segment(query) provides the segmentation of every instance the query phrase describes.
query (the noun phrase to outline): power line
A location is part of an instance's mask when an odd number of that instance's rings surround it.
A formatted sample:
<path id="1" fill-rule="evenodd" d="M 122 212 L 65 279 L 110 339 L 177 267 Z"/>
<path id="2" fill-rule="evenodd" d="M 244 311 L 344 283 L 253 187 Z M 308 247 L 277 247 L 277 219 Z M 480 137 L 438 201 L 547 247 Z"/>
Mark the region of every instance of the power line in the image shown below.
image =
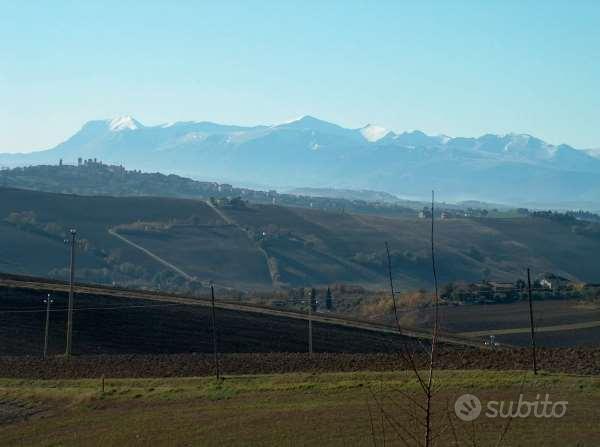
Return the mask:
<path id="1" fill-rule="evenodd" d="M 183 303 L 169 303 L 167 304 L 143 305 L 131 305 L 113 306 L 93 307 L 73 308 L 73 311 L 92 311 L 113 310 L 133 308 L 146 308 L 159 307 L 182 306 L 191 306 L 195 304 Z M 46 309 L 33 309 L 31 310 L 0 310 L 0 314 L 30 313 L 39 313 L 46 312 Z M 68 310 L 68 307 L 50 309 L 49 312 L 63 312 Z"/>

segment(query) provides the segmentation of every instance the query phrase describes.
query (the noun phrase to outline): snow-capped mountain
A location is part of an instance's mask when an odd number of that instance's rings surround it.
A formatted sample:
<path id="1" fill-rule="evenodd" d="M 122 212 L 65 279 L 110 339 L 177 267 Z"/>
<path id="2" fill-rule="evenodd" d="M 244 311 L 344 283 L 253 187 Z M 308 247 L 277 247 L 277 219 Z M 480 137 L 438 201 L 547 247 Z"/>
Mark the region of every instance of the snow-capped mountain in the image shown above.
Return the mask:
<path id="1" fill-rule="evenodd" d="M 586 153 L 591 156 L 596 158 L 600 158 L 600 148 L 596 148 L 592 149 L 589 149 L 585 150 Z"/>
<path id="2" fill-rule="evenodd" d="M 136 120 L 130 116 L 124 116 L 122 117 L 118 117 L 114 119 L 110 120 L 108 124 L 111 131 L 135 130 L 140 128 L 144 126 Z"/>
<path id="3" fill-rule="evenodd" d="M 110 163 L 121 163 L 129 168 L 176 173 L 202 179 L 278 187 L 316 187 L 379 190 L 403 196 L 426 197 L 430 189 L 437 189 L 445 200 L 482 200 L 512 203 L 600 203 L 600 159 L 597 152 L 578 150 L 566 145 L 552 145 L 530 135 L 519 134 L 497 135 L 488 134 L 477 138 L 431 136 L 419 131 L 395 133 L 376 125 L 350 129 L 309 116 L 275 125 L 241 126 L 192 121 L 146 126 L 129 116 L 88 122 L 75 135 L 50 150 L 26 154 L 0 154 L 0 165 L 9 166 L 59 162 L 74 163 L 79 158 L 95 158 Z"/>
<path id="4" fill-rule="evenodd" d="M 366 126 L 359 130 L 363 136 L 367 141 L 371 142 L 375 142 L 381 139 L 390 133 L 390 131 L 380 126 L 369 124 Z"/>

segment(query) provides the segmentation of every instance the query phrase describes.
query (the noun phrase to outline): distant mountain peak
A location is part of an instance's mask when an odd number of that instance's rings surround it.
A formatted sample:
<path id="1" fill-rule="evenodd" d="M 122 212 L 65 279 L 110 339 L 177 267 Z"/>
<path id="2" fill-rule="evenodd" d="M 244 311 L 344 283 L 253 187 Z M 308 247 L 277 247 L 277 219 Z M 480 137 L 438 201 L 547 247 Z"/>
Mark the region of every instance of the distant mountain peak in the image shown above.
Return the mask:
<path id="1" fill-rule="evenodd" d="M 291 126 L 309 126 L 317 124 L 321 124 L 336 125 L 309 115 L 304 115 L 297 118 L 286 121 L 272 127 Z"/>
<path id="2" fill-rule="evenodd" d="M 296 118 L 289 120 L 286 121 L 280 124 L 286 125 L 284 124 L 290 124 L 298 122 L 320 121 L 322 121 L 310 115 L 303 115 Z"/>
<path id="3" fill-rule="evenodd" d="M 336 124 L 308 115 L 304 115 L 302 117 L 277 125 L 271 127 L 275 129 L 292 129 L 304 131 L 319 132 L 335 134 L 343 134 L 352 133 L 355 131 L 344 128 Z"/>
<path id="4" fill-rule="evenodd" d="M 369 124 L 359 130 L 360 132 L 367 141 L 371 142 L 375 142 L 381 139 L 390 133 L 390 131 L 380 126 Z"/>
<path id="5" fill-rule="evenodd" d="M 121 116 L 111 119 L 109 122 L 109 130 L 116 132 L 126 130 L 135 130 L 144 127 L 141 123 L 130 116 Z"/>

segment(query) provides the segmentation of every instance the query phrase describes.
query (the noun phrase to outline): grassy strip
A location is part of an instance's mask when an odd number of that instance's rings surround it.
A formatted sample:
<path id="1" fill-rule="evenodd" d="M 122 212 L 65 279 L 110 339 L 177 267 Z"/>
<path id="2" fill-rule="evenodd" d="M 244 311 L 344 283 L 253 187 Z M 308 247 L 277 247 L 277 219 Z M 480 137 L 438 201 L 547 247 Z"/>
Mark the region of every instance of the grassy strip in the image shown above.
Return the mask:
<path id="1" fill-rule="evenodd" d="M 211 377 L 154 379 L 105 379 L 103 394 L 101 380 L 95 379 L 61 380 L 34 380 L 0 379 L 0 396 L 30 400 L 63 399 L 71 400 L 100 399 L 128 400 L 133 397 L 146 399 L 203 398 L 214 400 L 251 393 L 303 391 L 334 393 L 359 388 L 376 387 L 383 390 L 412 392 L 419 390 L 419 385 L 411 372 L 402 371 L 398 372 L 364 372 L 316 374 L 300 373 L 268 375 L 228 376 L 218 382 Z M 441 390 L 447 390 L 494 389 L 518 386 L 522 383 L 529 389 L 541 389 L 560 385 L 561 389 L 595 392 L 600 392 L 600 377 L 581 377 L 563 374 L 542 374 L 535 376 L 529 372 L 513 371 L 494 371 L 459 370 L 438 372 L 438 383 Z"/>
<path id="2" fill-rule="evenodd" d="M 5 424 L 0 431 L 0 445 L 131 446 L 214 445 L 248 446 L 315 445 L 340 446 L 373 444 L 367 408 L 376 412 L 378 446 L 384 443 L 378 406 L 371 396 L 377 394 L 389 415 L 419 433 L 419 429 L 406 411 L 406 396 L 419 396 L 418 385 L 410 371 L 393 372 L 362 372 L 317 374 L 301 373 L 267 375 L 229 376 L 218 382 L 213 378 L 106 379 L 104 394 L 99 379 L 59 380 L 32 380 L 0 379 L 0 408 L 32 408 L 23 413 L 34 414 Z M 506 445 L 530 445 L 535 442 L 545 446 L 560 447 L 567 445 L 599 445 L 596 422 L 600 416 L 600 377 L 547 374 L 533 375 L 524 371 L 444 370 L 437 374 L 438 418 L 436 427 L 440 428 L 446 418 L 447 402 L 464 445 L 472 445 L 468 436 L 473 428 L 481 445 L 493 445 L 503 426 L 504 420 L 480 417 L 474 426 L 454 417 L 452 404 L 459 395 L 470 392 L 480 397 L 483 403 L 489 400 L 516 400 L 521 391 L 532 397 L 549 392 L 554 400 L 569 399 L 569 414 L 562 420 L 528 418 L 514 421 Z M 391 424 L 386 424 L 387 444 L 394 445 L 395 436 Z M 440 441 L 440 445 L 450 445 L 452 441 L 447 432 Z"/>

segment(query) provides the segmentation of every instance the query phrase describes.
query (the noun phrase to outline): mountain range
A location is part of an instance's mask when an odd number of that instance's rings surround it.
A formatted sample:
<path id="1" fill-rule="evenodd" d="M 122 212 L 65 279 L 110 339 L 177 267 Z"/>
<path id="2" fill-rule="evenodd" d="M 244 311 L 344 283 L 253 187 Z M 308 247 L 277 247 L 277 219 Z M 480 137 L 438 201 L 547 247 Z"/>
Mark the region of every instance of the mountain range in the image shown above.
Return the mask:
<path id="1" fill-rule="evenodd" d="M 24 154 L 0 154 L 0 166 L 21 166 L 39 164 L 76 163 L 78 158 L 95 158 L 105 162 L 121 164 L 129 168 L 186 175 L 194 178 L 281 189 L 300 187 L 377 190 L 407 198 L 426 198 L 434 188 L 441 199 L 448 201 L 480 200 L 519 205 L 600 209 L 600 152 L 596 150 L 579 150 L 565 144 L 551 145 L 533 136 L 522 134 L 493 135 L 489 134 L 476 138 L 432 136 L 419 131 L 395 133 L 373 124 L 353 130 L 309 116 L 276 125 L 241 126 L 189 121 L 150 126 L 145 126 L 134 118 L 128 116 L 87 122 L 75 135 L 51 149 Z"/>

